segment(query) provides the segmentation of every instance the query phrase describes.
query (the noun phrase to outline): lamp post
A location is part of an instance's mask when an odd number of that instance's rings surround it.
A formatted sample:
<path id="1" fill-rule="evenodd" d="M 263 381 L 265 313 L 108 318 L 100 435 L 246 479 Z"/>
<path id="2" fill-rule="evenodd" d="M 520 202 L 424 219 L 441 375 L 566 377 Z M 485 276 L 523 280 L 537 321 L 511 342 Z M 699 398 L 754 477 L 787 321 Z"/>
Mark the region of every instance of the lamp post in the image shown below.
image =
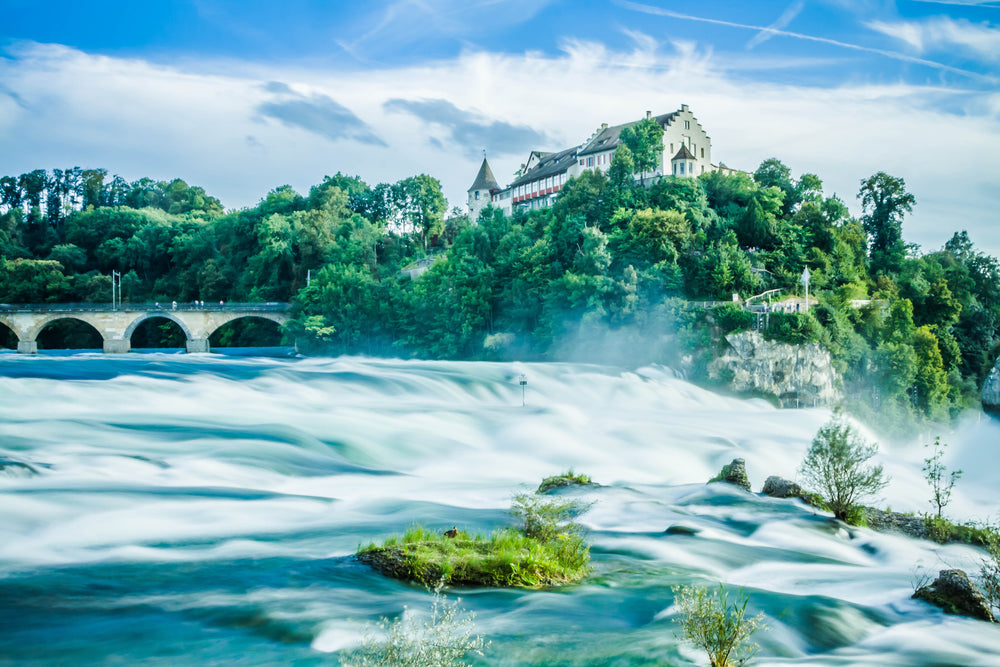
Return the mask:
<path id="1" fill-rule="evenodd" d="M 116 311 L 121 301 L 121 276 L 120 272 L 113 270 L 112 273 L 112 310 Z M 117 288 L 117 302 L 116 299 L 116 286 Z"/>
<path id="2" fill-rule="evenodd" d="M 519 383 L 522 389 L 522 407 L 526 406 L 525 405 L 525 390 L 527 382 L 527 378 L 525 374 L 521 374 L 519 377 Z"/>

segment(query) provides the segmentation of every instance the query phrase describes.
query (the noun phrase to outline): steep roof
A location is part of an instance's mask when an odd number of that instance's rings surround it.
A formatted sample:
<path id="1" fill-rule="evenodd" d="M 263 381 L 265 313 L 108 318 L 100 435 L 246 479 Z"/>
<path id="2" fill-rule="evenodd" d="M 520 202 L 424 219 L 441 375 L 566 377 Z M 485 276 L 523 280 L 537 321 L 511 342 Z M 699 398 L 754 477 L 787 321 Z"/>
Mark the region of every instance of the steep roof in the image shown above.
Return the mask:
<path id="1" fill-rule="evenodd" d="M 621 144 L 620 134 L 623 129 L 634 125 L 645 119 L 634 121 L 619 125 L 601 128 L 580 150 L 578 155 L 582 156 L 614 149 Z M 678 112 L 673 112 L 652 117 L 661 127 L 672 123 Z"/>
<path id="2" fill-rule="evenodd" d="M 552 175 L 564 172 L 575 163 L 578 146 L 557 153 L 543 154 L 538 163 L 511 183 L 509 187 L 516 187 L 522 184 Z"/>
<path id="3" fill-rule="evenodd" d="M 681 159 L 684 160 L 693 160 L 697 159 L 696 156 L 691 153 L 686 144 L 682 144 L 680 149 L 677 153 L 672 159 L 672 161 Z"/>
<path id="4" fill-rule="evenodd" d="M 499 189 L 499 186 L 494 176 L 486 158 L 484 158 L 477 176 L 474 182 L 467 192 L 479 190 L 490 190 Z"/>

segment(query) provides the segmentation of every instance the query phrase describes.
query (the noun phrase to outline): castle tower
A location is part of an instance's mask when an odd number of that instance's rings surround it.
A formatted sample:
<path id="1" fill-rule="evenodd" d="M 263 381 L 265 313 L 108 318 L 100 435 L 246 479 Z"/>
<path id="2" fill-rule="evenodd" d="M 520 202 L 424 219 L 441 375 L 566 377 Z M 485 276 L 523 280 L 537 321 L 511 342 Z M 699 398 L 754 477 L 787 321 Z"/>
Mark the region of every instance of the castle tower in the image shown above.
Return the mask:
<path id="1" fill-rule="evenodd" d="M 473 222 L 477 220 L 481 211 L 492 203 L 492 193 L 500 189 L 485 156 L 476 178 L 472 185 L 468 190 L 468 205 L 470 216 Z"/>
<path id="2" fill-rule="evenodd" d="M 673 176 L 695 177 L 695 163 L 697 159 L 688 148 L 686 144 L 682 144 L 681 147 L 671 161 Z"/>

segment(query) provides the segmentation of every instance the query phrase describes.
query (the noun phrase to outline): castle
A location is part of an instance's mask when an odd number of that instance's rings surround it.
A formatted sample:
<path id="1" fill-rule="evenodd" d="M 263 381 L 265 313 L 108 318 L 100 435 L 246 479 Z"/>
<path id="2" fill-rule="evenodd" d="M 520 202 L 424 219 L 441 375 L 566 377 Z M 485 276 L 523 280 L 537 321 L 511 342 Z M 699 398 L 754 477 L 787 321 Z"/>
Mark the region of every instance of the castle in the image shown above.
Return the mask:
<path id="1" fill-rule="evenodd" d="M 541 208 L 551 205 L 559 191 L 567 181 L 588 169 L 608 170 L 615 150 L 621 143 L 620 134 L 622 130 L 642 121 L 634 121 L 612 127 L 605 123 L 582 144 L 556 153 L 532 151 L 514 181 L 505 188 L 500 188 L 485 157 L 474 182 L 468 190 L 468 206 L 471 217 L 475 220 L 483 209 L 492 204 L 509 216 L 515 208 Z M 723 165 L 713 165 L 711 161 L 711 140 L 685 103 L 678 111 L 656 116 L 647 111 L 646 118 L 655 120 L 663 130 L 662 148 L 656 169 L 646 174 L 656 179 L 664 174 L 687 177 L 695 177 L 707 171 L 733 171 Z M 667 155 L 672 156 L 668 161 L 663 158 Z"/>

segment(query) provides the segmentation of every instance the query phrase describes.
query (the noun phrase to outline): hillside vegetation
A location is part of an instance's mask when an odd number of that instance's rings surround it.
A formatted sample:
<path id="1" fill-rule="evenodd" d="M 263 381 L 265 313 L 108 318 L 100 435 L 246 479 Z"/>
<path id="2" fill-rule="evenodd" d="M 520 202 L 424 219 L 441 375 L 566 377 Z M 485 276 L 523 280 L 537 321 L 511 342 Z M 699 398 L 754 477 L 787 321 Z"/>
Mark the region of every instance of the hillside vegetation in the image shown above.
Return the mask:
<path id="1" fill-rule="evenodd" d="M 111 271 L 121 271 L 124 301 L 293 301 L 295 317 L 288 330 L 303 349 L 320 352 L 464 359 L 571 359 L 673 363 L 682 355 L 712 355 L 723 333 L 756 327 L 757 316 L 732 302 L 773 290 L 771 302 L 802 294 L 801 273 L 808 267 L 813 307 L 807 312 L 771 313 L 764 336 L 792 342 L 817 341 L 830 350 L 856 411 L 903 424 L 914 418 L 944 419 L 973 404 L 996 356 L 1000 334 L 1000 271 L 996 260 L 979 252 L 965 232 L 958 232 L 940 249 L 926 252 L 903 241 L 903 220 L 917 202 L 902 180 L 881 172 L 861 181 L 858 197 L 865 213 L 855 220 L 841 199 L 824 195 L 819 177 L 807 173 L 796 179 L 778 159 L 768 159 L 752 174 L 705 174 L 696 179 L 668 177 L 642 187 L 634 182 L 627 149 L 621 148 L 607 173 L 589 171 L 566 184 L 552 207 L 508 216 L 489 208 L 475 222 L 455 209 L 449 214 L 438 182 L 426 174 L 375 187 L 343 174 L 327 177 L 304 197 L 286 185 L 271 191 L 254 207 L 225 213 L 218 200 L 182 181 L 128 183 L 101 170 L 40 171 L 0 179 L 0 292 L 6 302 L 110 301 Z"/>

